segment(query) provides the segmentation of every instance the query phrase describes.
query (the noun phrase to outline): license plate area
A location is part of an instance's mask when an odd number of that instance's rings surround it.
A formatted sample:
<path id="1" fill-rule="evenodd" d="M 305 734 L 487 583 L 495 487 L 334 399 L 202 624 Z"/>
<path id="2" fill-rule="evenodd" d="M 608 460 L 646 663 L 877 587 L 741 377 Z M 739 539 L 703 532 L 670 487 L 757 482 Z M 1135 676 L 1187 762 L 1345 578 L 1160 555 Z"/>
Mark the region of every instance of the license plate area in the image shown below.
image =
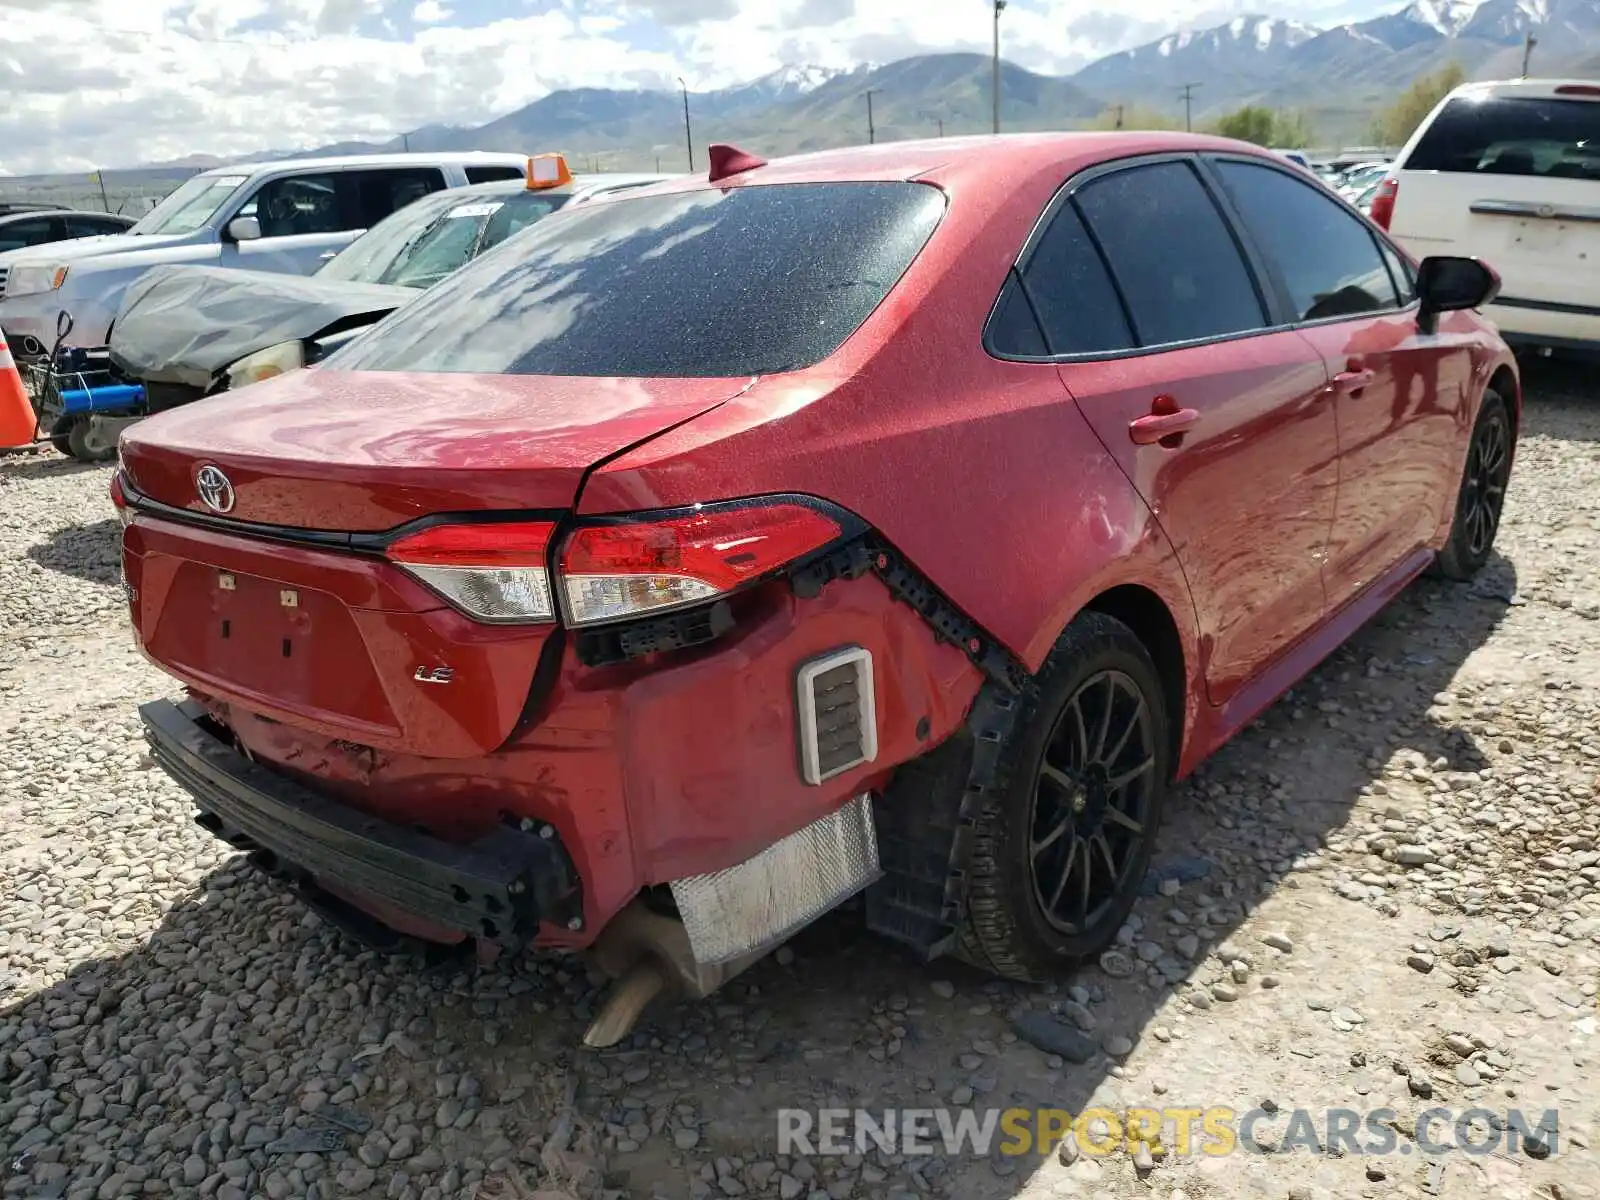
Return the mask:
<path id="1" fill-rule="evenodd" d="M 393 715 L 377 679 L 361 631 L 346 605 L 338 598 L 320 590 L 191 561 L 180 562 L 166 597 L 150 652 L 177 669 L 236 690 L 271 698 L 276 703 L 383 725 L 393 724 Z"/>

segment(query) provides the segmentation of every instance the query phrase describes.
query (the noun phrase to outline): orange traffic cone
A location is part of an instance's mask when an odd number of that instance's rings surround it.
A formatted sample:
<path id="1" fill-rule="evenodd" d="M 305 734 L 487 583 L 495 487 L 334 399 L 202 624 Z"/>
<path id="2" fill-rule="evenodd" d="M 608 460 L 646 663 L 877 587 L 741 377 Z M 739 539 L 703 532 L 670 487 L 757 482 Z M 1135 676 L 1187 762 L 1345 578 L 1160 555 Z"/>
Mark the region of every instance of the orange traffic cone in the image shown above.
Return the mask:
<path id="1" fill-rule="evenodd" d="M 15 362 L 5 341 L 3 332 L 0 332 L 0 451 L 29 447 L 35 443 L 37 432 L 37 423 L 33 409 Z"/>

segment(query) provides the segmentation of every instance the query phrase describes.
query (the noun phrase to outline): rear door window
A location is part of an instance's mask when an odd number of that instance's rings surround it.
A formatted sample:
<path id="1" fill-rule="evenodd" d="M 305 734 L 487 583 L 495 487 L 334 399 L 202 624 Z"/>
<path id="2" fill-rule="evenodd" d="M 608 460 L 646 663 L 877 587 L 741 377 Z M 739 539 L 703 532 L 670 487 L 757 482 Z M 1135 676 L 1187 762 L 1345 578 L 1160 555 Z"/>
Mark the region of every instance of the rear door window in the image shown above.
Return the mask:
<path id="1" fill-rule="evenodd" d="M 1398 303 L 1393 283 L 1371 230 L 1339 204 L 1306 183 L 1272 167 L 1233 161 L 1218 161 L 1215 168 L 1260 250 L 1272 261 L 1287 288 L 1296 319 L 1309 321 L 1396 308 Z"/>
<path id="2" fill-rule="evenodd" d="M 1145 346 L 1192 341 L 1262 328 L 1267 324 L 1264 306 L 1239 248 L 1221 214 L 1192 167 L 1184 162 L 1166 162 L 1116 171 L 1079 187 L 1073 197 L 1101 249 L 1125 300 L 1138 344 Z"/>
<path id="3" fill-rule="evenodd" d="M 1463 97 L 1450 100 L 1432 121 L 1404 164 L 1406 170 L 1600 180 L 1600 100 L 1507 96 L 1477 100 Z"/>
<path id="4" fill-rule="evenodd" d="M 341 182 L 345 190 L 348 222 L 343 229 L 370 228 L 386 217 L 423 197 L 447 187 L 442 170 L 436 167 L 356 170 L 341 173 Z"/>
<path id="5" fill-rule="evenodd" d="M 324 369 L 644 377 L 725 377 L 782 372 L 814 364 L 832 353 L 882 302 L 932 235 L 945 209 L 941 191 L 910 181 L 760 185 L 619 198 L 602 204 L 568 206 L 489 252 L 327 360 Z"/>

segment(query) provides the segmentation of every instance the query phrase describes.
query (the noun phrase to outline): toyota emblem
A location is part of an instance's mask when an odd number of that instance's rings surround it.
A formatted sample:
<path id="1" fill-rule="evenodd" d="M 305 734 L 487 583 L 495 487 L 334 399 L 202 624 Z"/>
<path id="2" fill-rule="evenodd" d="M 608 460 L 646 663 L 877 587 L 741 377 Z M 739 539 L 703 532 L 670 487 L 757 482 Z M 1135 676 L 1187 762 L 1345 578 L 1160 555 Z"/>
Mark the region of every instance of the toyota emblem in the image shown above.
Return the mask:
<path id="1" fill-rule="evenodd" d="M 215 512 L 223 514 L 230 512 L 234 507 L 236 498 L 232 483 L 220 469 L 214 466 L 208 465 L 201 468 L 196 475 L 196 485 L 200 497 L 207 507 Z"/>

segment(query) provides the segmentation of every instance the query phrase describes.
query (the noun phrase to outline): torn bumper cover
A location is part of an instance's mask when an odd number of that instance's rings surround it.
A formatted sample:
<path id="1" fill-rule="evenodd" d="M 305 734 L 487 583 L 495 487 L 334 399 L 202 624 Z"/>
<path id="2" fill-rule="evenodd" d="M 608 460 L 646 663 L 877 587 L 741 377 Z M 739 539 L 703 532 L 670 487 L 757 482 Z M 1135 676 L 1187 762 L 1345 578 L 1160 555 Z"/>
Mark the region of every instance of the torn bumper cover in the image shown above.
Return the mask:
<path id="1" fill-rule="evenodd" d="M 581 912 L 577 874 L 553 830 L 501 826 L 470 844 L 459 845 L 369 815 L 319 794 L 252 762 L 219 737 L 199 704 L 156 701 L 140 706 L 140 714 L 155 761 L 195 798 L 201 825 L 237 848 L 251 852 L 251 862 L 276 877 L 288 879 L 315 902 L 323 880 L 336 897 L 346 888 L 436 927 L 514 949 L 532 941 L 541 921 L 567 922 Z"/>
<path id="2" fill-rule="evenodd" d="M 111 330 L 110 353 L 115 365 L 130 378 L 207 389 L 219 373 L 246 356 L 284 342 L 305 340 L 381 318 L 422 294 L 416 289 L 258 271 L 176 265 L 150 269 L 128 287 Z"/>

